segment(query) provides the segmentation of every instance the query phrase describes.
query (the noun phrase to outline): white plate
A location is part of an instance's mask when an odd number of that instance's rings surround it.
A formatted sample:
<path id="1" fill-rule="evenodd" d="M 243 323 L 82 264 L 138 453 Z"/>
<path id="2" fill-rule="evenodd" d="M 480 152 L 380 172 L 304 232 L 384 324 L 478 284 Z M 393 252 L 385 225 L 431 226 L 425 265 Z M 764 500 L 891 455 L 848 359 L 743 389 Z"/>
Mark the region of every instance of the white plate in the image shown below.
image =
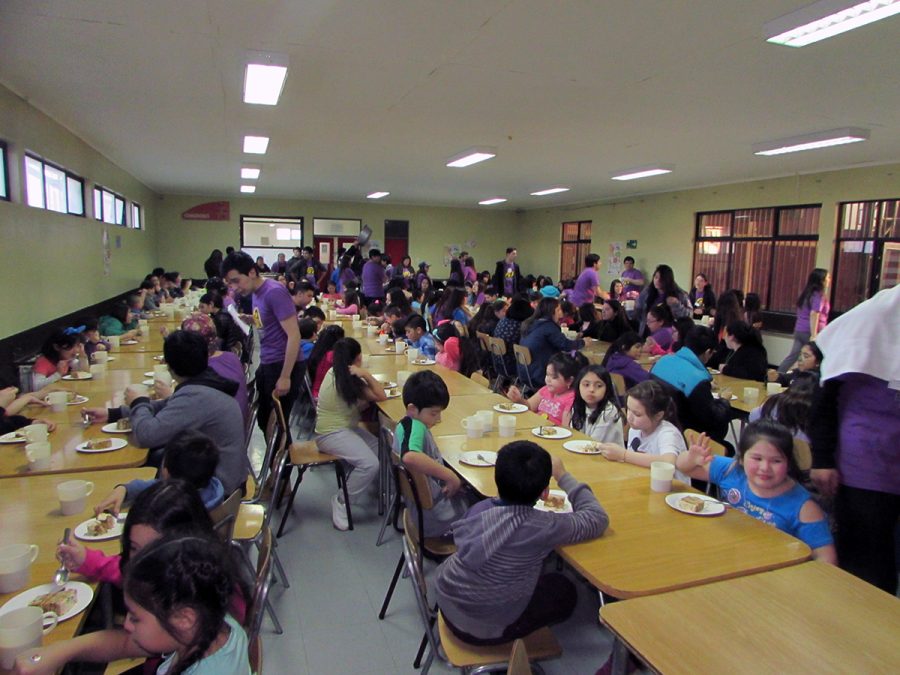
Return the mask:
<path id="1" fill-rule="evenodd" d="M 595 448 L 595 441 L 577 440 L 572 440 L 564 443 L 563 448 L 573 453 L 591 455 L 597 455 L 601 454 L 599 450 Z"/>
<path id="2" fill-rule="evenodd" d="M 71 381 L 91 380 L 94 376 L 90 373 L 86 373 L 82 372 L 75 374 L 69 374 L 61 377 L 62 380 Z"/>
<path id="3" fill-rule="evenodd" d="M 516 403 L 510 403 L 508 404 L 495 404 L 492 409 L 501 413 L 517 414 L 530 410 L 527 405 Z M 511 407 L 508 409 L 501 407 L 503 405 L 508 405 Z"/>
<path id="4" fill-rule="evenodd" d="M 148 371 L 143 373 L 143 375 L 146 377 L 153 378 L 155 377 L 155 373 L 152 371 Z"/>
<path id="5" fill-rule="evenodd" d="M 121 430 L 116 427 L 116 422 L 105 424 L 101 429 L 103 432 L 110 433 L 124 434 L 131 433 L 131 429 L 127 430 Z"/>
<path id="6" fill-rule="evenodd" d="M 125 439 L 119 438 L 112 438 L 108 439 L 102 439 L 110 441 L 111 445 L 108 447 L 100 449 L 92 449 L 85 447 L 89 441 L 77 445 L 75 449 L 79 452 L 88 453 L 100 453 L 109 452 L 126 447 L 128 443 Z"/>
<path id="7" fill-rule="evenodd" d="M 62 589 L 56 588 L 51 582 L 24 591 L 6 602 L 0 609 L 0 615 L 28 606 L 33 599 L 41 595 Z M 86 583 L 71 581 L 66 583 L 64 588 L 76 590 L 76 605 L 66 613 L 59 617 L 59 621 L 63 621 L 73 617 L 85 610 L 90 604 L 93 597 L 93 591 Z"/>
<path id="8" fill-rule="evenodd" d="M 490 467 L 496 465 L 497 456 L 497 452 L 483 451 L 469 451 L 461 454 L 459 460 L 461 463 L 478 467 Z"/>
<path id="9" fill-rule="evenodd" d="M 163 362 L 164 360 L 164 356 L 162 355 L 155 355 L 151 358 L 156 361 Z"/>
<path id="10" fill-rule="evenodd" d="M 111 362 L 116 360 L 116 357 L 112 356 L 108 356 L 107 361 L 107 362 Z"/>
<path id="11" fill-rule="evenodd" d="M 88 526 L 94 523 L 95 519 L 91 518 L 81 523 L 73 529 L 72 533 L 79 539 L 85 541 L 101 541 L 119 538 L 122 534 L 124 527 L 125 517 L 127 514 L 121 512 L 119 518 L 116 519 L 116 523 L 112 528 L 102 535 L 94 536 L 88 534 Z"/>
<path id="12" fill-rule="evenodd" d="M 565 492 L 561 490 L 550 490 L 550 495 L 559 496 L 565 498 L 564 506 L 560 509 L 551 508 L 546 505 L 543 500 L 538 500 L 534 507 L 537 510 L 558 513 L 569 513 L 573 512 L 573 508 Z"/>
<path id="13" fill-rule="evenodd" d="M 414 360 L 413 365 L 420 365 L 425 366 L 432 365 L 436 364 L 436 361 L 432 359 L 422 358 Z"/>
<path id="14" fill-rule="evenodd" d="M 713 397 L 716 399 L 720 399 L 721 398 L 720 394 L 716 392 L 717 393 L 713 393 Z M 730 399 L 731 400 L 737 400 L 738 396 L 733 394 Z"/>
<path id="15" fill-rule="evenodd" d="M 720 374 L 721 371 L 716 369 L 711 368 L 707 368 L 708 372 L 713 375 L 717 375 Z"/>
<path id="16" fill-rule="evenodd" d="M 675 510 L 689 515 L 700 516 L 713 516 L 722 514 L 725 510 L 725 505 L 717 500 L 709 496 L 697 493 L 690 493 L 683 492 L 668 494 L 665 498 L 666 503 Z M 681 508 L 678 504 L 679 500 L 688 495 L 698 497 L 705 501 L 704 510 L 700 512 L 694 512 Z"/>
<path id="17" fill-rule="evenodd" d="M 153 386 L 155 384 L 155 380 L 151 378 L 150 379 L 146 379 L 141 382 L 141 384 L 142 384 L 149 387 L 149 386 Z"/>
<path id="18" fill-rule="evenodd" d="M 76 393 L 76 397 L 71 401 L 67 401 L 66 405 L 81 405 L 89 401 L 88 397 Z M 49 400 L 48 402 L 45 396 L 45 402 L 49 404 Z"/>
<path id="19" fill-rule="evenodd" d="M 572 431 L 562 427 L 554 426 L 555 432 L 552 436 L 548 435 L 543 435 L 540 433 L 541 427 L 533 428 L 531 431 L 536 437 L 553 440 L 560 440 L 572 436 Z M 543 425 L 541 426 L 548 427 L 552 425 Z"/>
<path id="20" fill-rule="evenodd" d="M 24 435 L 19 437 L 19 431 L 14 431 L 0 436 L 0 444 L 9 444 L 26 443 L 27 439 Z"/>
<path id="21" fill-rule="evenodd" d="M 386 393 L 387 398 L 390 399 L 398 398 L 402 396 L 402 392 L 400 391 L 395 392 L 397 393 L 392 394 L 388 394 Z"/>
<path id="22" fill-rule="evenodd" d="M 137 340 L 122 340 L 124 341 L 120 341 L 120 345 L 135 345 L 139 343 L 139 341 Z"/>

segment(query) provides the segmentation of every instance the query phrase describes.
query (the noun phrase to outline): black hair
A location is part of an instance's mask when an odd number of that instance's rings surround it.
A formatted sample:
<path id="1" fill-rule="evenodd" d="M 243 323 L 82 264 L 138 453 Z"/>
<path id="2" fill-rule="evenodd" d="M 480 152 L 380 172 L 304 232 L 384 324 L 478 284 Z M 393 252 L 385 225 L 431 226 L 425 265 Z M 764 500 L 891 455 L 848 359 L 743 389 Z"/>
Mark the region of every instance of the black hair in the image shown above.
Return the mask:
<path id="1" fill-rule="evenodd" d="M 73 348 L 79 343 L 80 339 L 79 335 L 74 333 L 68 334 L 62 329 L 58 329 L 51 333 L 44 342 L 41 349 L 41 354 L 54 364 L 56 364 L 60 361 L 59 351 Z"/>
<path id="2" fill-rule="evenodd" d="M 394 288 L 389 291 L 387 296 L 389 304 L 397 306 L 400 310 L 403 316 L 409 316 L 413 311 L 410 302 L 406 295 L 401 288 Z"/>
<path id="3" fill-rule="evenodd" d="M 518 505 L 533 506 L 549 484 L 552 473 L 552 462 L 548 452 L 532 441 L 514 441 L 502 447 L 498 453 L 495 468 L 495 480 L 500 498 L 505 502 Z"/>
<path id="4" fill-rule="evenodd" d="M 402 393 L 403 406 L 413 405 L 420 411 L 425 408 L 436 407 L 445 409 L 449 406 L 450 397 L 448 389 L 443 380 L 434 372 L 430 370 L 424 370 L 413 373 L 408 379 L 404 385 Z"/>
<path id="5" fill-rule="evenodd" d="M 211 305 L 220 310 L 223 308 L 223 301 L 222 297 L 219 293 L 212 291 L 214 292 L 207 292 L 200 296 L 199 303 Z"/>
<path id="6" fill-rule="evenodd" d="M 174 374 L 182 378 L 194 377 L 205 371 L 208 366 L 208 342 L 196 332 L 186 331 L 179 329 L 169 334 L 165 339 L 163 349 L 165 360 Z"/>
<path id="7" fill-rule="evenodd" d="M 391 329 L 392 335 L 396 338 L 404 339 L 405 335 L 405 330 L 408 320 L 408 319 L 402 317 L 395 320 L 391 323 Z"/>
<path id="8" fill-rule="evenodd" d="M 464 304 L 466 297 L 465 291 L 459 287 L 454 286 L 448 288 L 444 293 L 435 311 L 434 316 L 435 320 L 447 319 L 452 320 L 454 312 Z"/>
<path id="9" fill-rule="evenodd" d="M 506 252 L 507 255 L 517 250 L 516 247 L 507 247 Z"/>
<path id="10" fill-rule="evenodd" d="M 167 469 L 170 478 L 184 480 L 197 490 L 202 490 L 208 485 L 214 476 L 219 462 L 219 449 L 213 440 L 207 435 L 197 431 L 186 430 L 176 435 L 166 446 L 161 465 Z"/>
<path id="11" fill-rule="evenodd" d="M 600 261 L 600 256 L 594 253 L 590 253 L 584 257 L 585 267 L 593 267 L 596 263 Z"/>
<path id="12" fill-rule="evenodd" d="M 749 424 L 742 433 L 739 441 L 737 450 L 738 462 L 742 464 L 745 455 L 759 440 L 765 440 L 778 449 L 785 458 L 788 464 L 788 475 L 795 480 L 800 480 L 801 473 L 793 451 L 794 442 L 793 437 L 789 429 L 780 423 L 768 418 L 763 418 Z"/>
<path id="13" fill-rule="evenodd" d="M 357 314 L 362 307 L 362 303 L 356 287 L 347 284 L 344 289 L 343 296 L 344 307 L 346 308 L 356 304 L 357 307 Z"/>
<path id="14" fill-rule="evenodd" d="M 123 327 L 128 323 L 127 318 L 130 311 L 130 307 L 127 301 L 121 300 L 123 301 L 118 301 L 109 309 L 109 315 L 118 320 L 122 323 Z"/>
<path id="15" fill-rule="evenodd" d="M 162 277 L 165 273 L 165 269 L 162 267 L 157 267 L 152 270 L 152 276 L 156 276 L 157 278 Z"/>
<path id="16" fill-rule="evenodd" d="M 381 256 L 381 252 L 380 250 L 376 248 L 372 248 L 369 252 L 369 258 L 370 260 Z"/>
<path id="17" fill-rule="evenodd" d="M 210 292 L 214 292 L 221 296 L 225 296 L 228 292 L 228 287 L 221 277 L 210 277 L 205 284 L 205 289 Z"/>
<path id="18" fill-rule="evenodd" d="M 362 396 L 364 385 L 361 379 L 350 372 L 350 367 L 361 353 L 361 347 L 359 342 L 352 338 L 344 338 L 335 342 L 333 350 L 333 365 L 332 369 L 337 393 L 345 403 L 351 406 L 355 405 Z"/>
<path id="19" fill-rule="evenodd" d="M 154 542 L 139 553 L 126 573 L 124 584 L 125 593 L 133 602 L 153 615 L 164 630 L 183 646 L 183 651 L 169 672 L 173 675 L 182 673 L 201 660 L 222 630 L 235 586 L 240 581 L 228 547 L 212 535 L 204 536 L 172 536 Z M 193 635 L 186 635 L 173 621 L 173 615 L 185 608 L 190 608 L 196 616 Z"/>
<path id="20" fill-rule="evenodd" d="M 304 310 L 304 317 L 310 319 L 318 319 L 324 321 L 326 317 L 323 311 L 318 307 L 313 305 L 309 305 Z"/>
<path id="21" fill-rule="evenodd" d="M 405 328 L 419 329 L 425 331 L 427 330 L 427 326 L 424 318 L 420 315 L 415 314 L 407 318 L 405 325 Z"/>
<path id="22" fill-rule="evenodd" d="M 563 352 L 558 352 L 550 357 L 546 366 L 552 366 L 558 375 L 566 379 L 574 379 L 578 374 L 580 369 L 579 364 L 574 357 L 567 353 Z"/>
<path id="23" fill-rule="evenodd" d="M 646 302 L 647 306 L 651 307 L 664 300 L 669 297 L 673 297 L 680 298 L 684 293 L 675 281 L 674 273 L 671 267 L 665 264 L 657 265 L 653 275 L 654 278 L 658 273 L 663 288 L 660 292 L 656 287 L 652 280 L 647 294 Z"/>
<path id="24" fill-rule="evenodd" d="M 619 422 L 621 418 L 621 413 L 618 408 L 616 400 L 616 394 L 609 371 L 601 365 L 591 364 L 581 369 L 573 385 L 575 397 L 572 409 L 571 426 L 579 431 L 585 427 L 585 423 L 594 424 L 611 402 L 616 411 L 615 422 Z M 587 405 L 580 393 L 580 383 L 589 372 L 595 375 L 605 384 L 606 392 L 588 417 L 587 413 Z"/>
<path id="25" fill-rule="evenodd" d="M 799 372 L 795 376 L 787 390 L 779 394 L 768 397 L 762 406 L 760 412 L 762 417 L 776 420 L 784 426 L 796 432 L 808 433 L 809 415 L 814 401 L 819 391 L 819 380 L 818 375 L 812 372 Z"/>
<path id="26" fill-rule="evenodd" d="M 653 416 L 663 412 L 663 419 L 679 426 L 676 407 L 672 397 L 666 387 L 655 380 L 646 380 L 635 385 L 627 391 L 627 398 L 633 398 L 640 402 L 649 416 Z"/>
<path id="27" fill-rule="evenodd" d="M 514 297 L 510 303 L 507 312 L 507 318 L 515 321 L 522 322 L 526 320 L 534 314 L 534 310 L 531 306 L 528 300 L 522 297 Z"/>
<path id="28" fill-rule="evenodd" d="M 235 270 L 240 274 L 245 275 L 249 275 L 251 270 L 255 270 L 258 275 L 259 271 L 254 260 L 249 254 L 242 252 L 233 252 L 227 255 L 223 261 L 221 267 L 221 275 L 224 279 L 231 270 Z"/>
<path id="29" fill-rule="evenodd" d="M 816 268 L 809 274 L 806 285 L 797 300 L 797 307 L 799 308 L 809 304 L 812 296 L 815 292 L 824 293 L 825 280 L 828 274 L 827 270 L 823 268 Z"/>
<path id="30" fill-rule="evenodd" d="M 673 317 L 671 309 L 664 303 L 659 303 L 649 308 L 647 312 L 648 316 L 651 315 L 663 323 L 664 326 L 671 326 L 673 321 Z"/>
<path id="31" fill-rule="evenodd" d="M 754 346 L 762 348 L 763 344 L 761 335 L 757 330 L 742 320 L 730 322 L 726 327 L 726 333 L 732 336 L 741 346 L 748 345 Z"/>
<path id="32" fill-rule="evenodd" d="M 721 331 L 732 322 L 743 320 L 743 311 L 737 295 L 733 289 L 721 294 L 718 298 L 716 304 L 716 312 L 713 327 L 713 332 L 717 339 L 721 335 Z"/>
<path id="33" fill-rule="evenodd" d="M 461 262 L 456 257 L 450 260 L 450 282 L 461 284 L 463 281 L 464 275 Z"/>
<path id="34" fill-rule="evenodd" d="M 376 300 L 369 304 L 366 309 L 368 315 L 376 317 L 383 314 L 384 312 L 383 306 L 381 302 Z"/>
<path id="35" fill-rule="evenodd" d="M 301 250 L 308 253 L 312 254 L 315 252 L 314 251 L 312 247 L 307 245 L 308 246 L 304 246 Z"/>
<path id="36" fill-rule="evenodd" d="M 172 283 L 176 283 L 177 279 L 180 273 L 176 271 L 166 271 L 163 276 L 166 280 Z"/>
<path id="37" fill-rule="evenodd" d="M 624 291 L 624 285 L 621 279 L 617 278 L 611 281 L 609 288 L 609 294 L 612 300 L 617 299 L 617 293 L 615 289 L 617 285 L 621 285 Z"/>
<path id="38" fill-rule="evenodd" d="M 543 319 L 552 321 L 556 310 L 560 303 L 558 299 L 554 298 L 542 298 L 531 317 L 526 320 L 522 325 L 521 330 L 523 338 L 527 334 L 537 322 Z"/>
<path id="39" fill-rule="evenodd" d="M 716 347 L 717 341 L 712 331 L 707 327 L 695 325 L 682 340 L 683 346 L 689 348 L 695 355 L 699 356 L 708 351 Z"/>
<path id="40" fill-rule="evenodd" d="M 625 353 L 631 349 L 634 345 L 642 343 L 641 338 L 633 331 L 629 331 L 620 335 L 611 345 L 608 349 L 601 363 L 602 367 L 606 367 L 613 354 L 620 353 Z"/>
<path id="41" fill-rule="evenodd" d="M 326 354 L 333 349 L 334 344 L 345 336 L 345 331 L 340 325 L 328 325 L 319 334 L 315 344 L 307 360 L 308 364 L 307 372 L 309 372 L 311 378 L 315 377 L 319 364 Z"/>
<path id="42" fill-rule="evenodd" d="M 633 264 L 636 262 L 632 256 L 627 256 L 623 259 L 623 263 L 631 262 Z"/>
<path id="43" fill-rule="evenodd" d="M 152 281 L 146 279 L 142 281 L 139 287 L 142 290 L 154 290 L 155 286 Z"/>
<path id="44" fill-rule="evenodd" d="M 811 340 L 804 345 L 810 348 L 818 364 L 822 363 L 824 359 L 824 355 L 820 348 L 817 346 L 816 342 Z M 86 322 L 81 322 L 83 323 L 87 326 Z M 89 327 L 85 329 L 90 330 Z"/>
<path id="45" fill-rule="evenodd" d="M 305 317 L 298 322 L 300 338 L 308 340 L 312 338 L 316 333 L 316 323 L 311 318 Z"/>
<path id="46" fill-rule="evenodd" d="M 75 323 L 79 326 L 84 326 L 84 330 L 82 335 L 87 332 L 92 331 L 99 330 L 99 322 L 97 318 L 93 316 L 86 316 L 78 319 Z"/>
<path id="47" fill-rule="evenodd" d="M 452 321 L 443 321 L 434 329 L 432 333 L 435 338 L 442 343 L 453 337 L 459 338 L 460 337 L 459 333 Z"/>
<path id="48" fill-rule="evenodd" d="M 235 250 L 233 246 L 227 246 L 226 249 L 226 255 L 229 254 L 233 253 Z"/>
<path id="49" fill-rule="evenodd" d="M 690 317 L 682 317 L 675 320 L 673 326 L 678 335 L 678 339 L 676 343 L 673 344 L 672 350 L 676 351 L 684 346 L 685 338 L 695 326 L 694 320 Z"/>

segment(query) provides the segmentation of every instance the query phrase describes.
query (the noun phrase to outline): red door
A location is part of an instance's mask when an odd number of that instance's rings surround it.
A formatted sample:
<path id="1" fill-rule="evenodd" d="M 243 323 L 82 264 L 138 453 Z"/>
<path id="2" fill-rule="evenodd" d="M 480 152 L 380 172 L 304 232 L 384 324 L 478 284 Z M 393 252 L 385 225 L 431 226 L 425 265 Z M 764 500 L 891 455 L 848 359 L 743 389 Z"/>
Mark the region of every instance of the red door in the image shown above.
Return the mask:
<path id="1" fill-rule="evenodd" d="M 392 265 L 397 266 L 402 262 L 402 258 L 408 254 L 408 240 L 405 238 L 393 238 L 389 239 L 385 239 L 385 252 L 391 256 Z"/>
<path id="2" fill-rule="evenodd" d="M 313 246 L 317 260 L 322 264 L 326 266 L 328 271 L 325 277 L 325 285 L 331 276 L 332 271 L 340 262 L 337 257 L 339 249 L 343 248 L 345 249 L 355 244 L 357 240 L 355 237 L 341 237 L 315 236 Z M 327 288 L 321 288 L 322 292 Z"/>

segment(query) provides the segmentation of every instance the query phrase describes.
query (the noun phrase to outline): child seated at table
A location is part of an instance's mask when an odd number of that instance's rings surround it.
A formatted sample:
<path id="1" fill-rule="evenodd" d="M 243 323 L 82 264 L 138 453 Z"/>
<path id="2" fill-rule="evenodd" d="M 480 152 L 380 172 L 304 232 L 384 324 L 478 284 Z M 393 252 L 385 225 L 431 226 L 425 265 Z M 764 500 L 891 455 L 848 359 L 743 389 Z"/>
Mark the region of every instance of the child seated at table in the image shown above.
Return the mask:
<path id="1" fill-rule="evenodd" d="M 433 332 L 437 352 L 435 359 L 437 363 L 468 377 L 479 367 L 477 350 L 473 342 L 467 338 L 461 337 L 453 321 L 444 321 Z"/>
<path id="2" fill-rule="evenodd" d="M 312 319 L 316 326 L 316 334 L 321 329 L 326 319 L 325 313 L 318 306 L 310 305 L 305 308 L 302 314 L 302 318 Z"/>
<path id="3" fill-rule="evenodd" d="M 85 354 L 90 361 L 93 361 L 93 355 L 98 351 L 109 351 L 111 345 L 100 336 L 98 319 L 91 317 L 84 317 L 77 322 L 83 329 L 81 333 L 81 341 L 84 347 Z"/>
<path id="4" fill-rule="evenodd" d="M 615 390 L 608 371 L 600 365 L 593 364 L 582 369 L 577 376 L 573 389 L 575 396 L 571 414 L 571 426 L 597 442 L 608 443 L 624 446 L 623 416 L 617 405 Z"/>
<path id="5" fill-rule="evenodd" d="M 506 396 L 515 403 L 527 405 L 529 409 L 547 417 L 551 424 L 561 426 L 569 426 L 576 394 L 572 385 L 580 369 L 578 361 L 568 354 L 561 352 L 552 356 L 546 366 L 545 384 L 534 395 L 526 399 L 520 389 L 516 386 L 510 386 Z"/>
<path id="6" fill-rule="evenodd" d="M 298 325 L 300 336 L 300 360 L 304 361 L 308 360 L 314 346 L 317 328 L 314 320 L 309 318 L 299 320 Z"/>
<path id="7" fill-rule="evenodd" d="M 793 438 L 787 428 L 771 420 L 763 419 L 748 425 L 742 433 L 735 458 L 710 455 L 709 440 L 705 434 L 678 456 L 676 467 L 692 477 L 709 481 L 719 486 L 721 497 L 732 506 L 803 541 L 812 549 L 813 558 L 837 565 L 837 556 L 827 519 L 808 491 L 799 484 L 800 473 L 793 452 Z"/>
<path id="8" fill-rule="evenodd" d="M 611 374 L 620 374 L 624 378 L 626 387 L 631 387 L 650 378 L 649 372 L 643 369 L 637 361 L 641 354 L 642 348 L 642 343 L 637 333 L 630 331 L 619 336 L 608 349 L 601 363 Z"/>
<path id="9" fill-rule="evenodd" d="M 11 386 L 0 389 L 0 436 L 34 423 L 48 424 L 48 431 L 54 431 L 57 425 L 46 420 L 38 419 L 32 419 L 23 415 L 19 414 L 27 405 L 49 406 L 43 398 L 44 392 L 27 393 L 19 396 L 17 387 Z"/>
<path id="10" fill-rule="evenodd" d="M 38 390 L 58 380 L 70 372 L 71 360 L 84 353 L 80 340 L 80 331 L 73 328 L 55 330 L 43 343 L 40 354 L 33 365 L 33 389 Z"/>
<path id="11" fill-rule="evenodd" d="M 382 302 L 376 300 L 375 302 L 369 303 L 366 309 L 367 318 L 366 319 L 367 324 L 380 327 L 384 320 L 384 307 Z"/>
<path id="12" fill-rule="evenodd" d="M 115 304 L 108 315 L 101 316 L 99 320 L 99 328 L 102 335 L 107 336 L 119 336 L 123 340 L 132 339 L 138 335 L 137 325 L 137 320 L 133 317 L 129 307 L 125 300 Z"/>
<path id="13" fill-rule="evenodd" d="M 560 573 L 541 574 L 546 555 L 557 547 L 596 538 L 606 530 L 610 519 L 587 485 L 579 482 L 565 470 L 562 460 L 530 441 L 514 441 L 499 450 L 494 475 L 500 498 L 484 500 L 473 506 L 463 518 L 454 524 L 453 531 L 457 551 L 438 568 L 435 583 L 439 607 L 449 628 L 461 639 L 475 645 L 499 644 L 523 637 L 544 626 L 564 620 L 573 612 L 577 599 L 575 585 Z M 534 509 L 536 501 L 547 497 L 551 474 L 567 495 L 574 511 L 555 513 Z"/>
<path id="14" fill-rule="evenodd" d="M 793 436 L 809 443 L 810 439 L 807 430 L 811 409 L 820 389 L 818 375 L 808 372 L 801 372 L 795 377 L 786 391 L 768 397 L 762 405 L 752 410 L 749 417 L 750 423 L 765 418 L 776 421 L 789 429 Z"/>
<path id="15" fill-rule="evenodd" d="M 447 534 L 451 524 L 463 516 L 473 501 L 469 491 L 461 489 L 461 482 L 457 474 L 446 466 L 430 430 L 436 424 L 440 422 L 442 412 L 449 404 L 450 396 L 446 385 L 438 375 L 431 371 L 420 371 L 412 374 L 403 387 L 403 402 L 406 408 L 406 416 L 397 424 L 394 434 L 393 451 L 399 454 L 404 465 L 409 469 L 423 474 L 427 477 L 433 503 L 433 508 L 422 511 L 424 537 L 441 537 Z M 414 504 L 407 504 L 414 519 L 418 518 Z"/>
<path id="16" fill-rule="evenodd" d="M 357 288 L 350 286 L 344 290 L 342 301 L 337 301 L 336 306 L 336 313 L 342 315 L 353 315 L 360 314 L 361 302 Z"/>
<path id="17" fill-rule="evenodd" d="M 418 349 L 420 357 L 433 359 L 438 351 L 433 336 L 427 332 L 427 328 L 424 317 L 417 315 L 413 315 L 406 321 L 405 330 L 406 337 L 410 348 Z"/>

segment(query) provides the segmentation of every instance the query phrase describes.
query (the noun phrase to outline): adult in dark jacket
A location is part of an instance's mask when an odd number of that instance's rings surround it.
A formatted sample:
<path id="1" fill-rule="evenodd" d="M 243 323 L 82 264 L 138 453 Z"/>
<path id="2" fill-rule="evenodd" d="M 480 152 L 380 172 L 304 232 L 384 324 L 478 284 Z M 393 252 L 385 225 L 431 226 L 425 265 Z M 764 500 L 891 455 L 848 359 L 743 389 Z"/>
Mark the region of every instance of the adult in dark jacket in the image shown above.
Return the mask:
<path id="1" fill-rule="evenodd" d="M 677 352 L 662 357 L 651 370 L 651 377 L 661 382 L 667 386 L 676 404 L 679 420 L 683 428 L 689 428 L 706 433 L 718 442 L 724 442 L 731 414 L 730 403 L 712 398 L 711 377 L 705 365 L 713 351 L 716 342 L 709 328 L 696 326 L 683 340 L 684 346 Z"/>
<path id="2" fill-rule="evenodd" d="M 154 401 L 149 398 L 145 389 L 132 385 L 125 390 L 125 406 L 110 409 L 96 408 L 86 409 L 94 423 L 114 422 L 126 416 L 131 420 L 133 444 L 153 449 L 149 463 L 160 460 L 165 446 L 184 430 L 200 431 L 210 437 L 219 449 L 220 457 L 215 474 L 223 484 L 226 496 L 244 485 L 249 471 L 249 464 L 245 446 L 245 430 L 240 407 L 234 396 L 238 390 L 238 383 L 220 376 L 208 368 L 208 344 L 199 334 L 178 330 L 167 336 L 164 345 L 164 356 L 176 386 L 173 394 L 168 398 Z"/>
<path id="3" fill-rule="evenodd" d="M 493 277 L 493 284 L 499 295 L 511 297 L 517 293 L 521 284 L 521 276 L 519 265 L 515 262 L 517 255 L 517 249 L 513 247 L 506 248 L 506 255 L 504 260 L 497 261 L 495 271 Z"/>
<path id="4" fill-rule="evenodd" d="M 699 272 L 694 280 L 694 284 L 689 293 L 689 299 L 693 308 L 693 316 L 698 318 L 704 316 L 709 316 L 716 307 L 716 297 L 708 280 L 705 274 Z"/>
<path id="5" fill-rule="evenodd" d="M 204 263 L 204 270 L 207 278 L 218 277 L 220 276 L 220 269 L 223 258 L 222 250 L 214 249 L 211 253 L 209 257 Z"/>
<path id="6" fill-rule="evenodd" d="M 523 326 L 521 344 L 529 349 L 532 361 L 527 371 L 531 381 L 538 388 L 544 385 L 547 362 L 557 352 L 577 350 L 584 346 L 584 339 L 570 340 L 562 334 L 559 322 L 563 315 L 559 300 L 555 298 L 542 298 L 534 314 Z M 527 382 L 524 369 L 519 367 L 521 380 Z"/>
<path id="7" fill-rule="evenodd" d="M 521 324 L 531 316 L 533 311 L 529 302 L 523 298 L 516 298 L 510 304 L 505 315 L 498 322 L 491 334 L 493 338 L 499 338 L 504 340 L 506 347 L 506 353 L 503 359 L 507 372 L 512 375 L 516 372 L 516 363 L 512 345 L 520 343 L 521 337 Z M 503 369 L 498 367 L 499 372 L 503 373 Z"/>
<path id="8" fill-rule="evenodd" d="M 767 378 L 768 363 L 766 350 L 762 343 L 761 337 L 758 331 L 741 320 L 728 325 L 725 330 L 725 342 L 730 352 L 726 358 L 721 370 L 724 375 L 737 378 L 765 382 Z"/>

